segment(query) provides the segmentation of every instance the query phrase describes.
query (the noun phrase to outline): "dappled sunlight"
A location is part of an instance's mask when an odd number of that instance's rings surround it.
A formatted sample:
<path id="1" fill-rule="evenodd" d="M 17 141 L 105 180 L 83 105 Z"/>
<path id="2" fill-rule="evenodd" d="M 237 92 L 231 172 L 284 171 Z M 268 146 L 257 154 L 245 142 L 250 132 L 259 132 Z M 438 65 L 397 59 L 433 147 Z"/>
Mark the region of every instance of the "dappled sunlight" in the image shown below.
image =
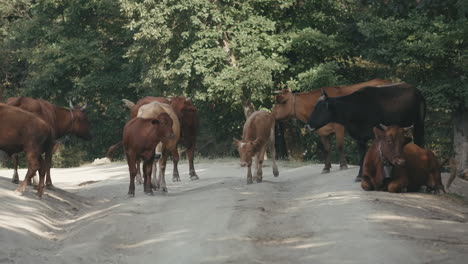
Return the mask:
<path id="1" fill-rule="evenodd" d="M 334 242 L 316 242 L 312 243 L 309 243 L 298 245 L 291 248 L 298 249 L 309 249 L 313 248 L 324 247 L 328 246 L 333 245 L 336 243 Z"/>

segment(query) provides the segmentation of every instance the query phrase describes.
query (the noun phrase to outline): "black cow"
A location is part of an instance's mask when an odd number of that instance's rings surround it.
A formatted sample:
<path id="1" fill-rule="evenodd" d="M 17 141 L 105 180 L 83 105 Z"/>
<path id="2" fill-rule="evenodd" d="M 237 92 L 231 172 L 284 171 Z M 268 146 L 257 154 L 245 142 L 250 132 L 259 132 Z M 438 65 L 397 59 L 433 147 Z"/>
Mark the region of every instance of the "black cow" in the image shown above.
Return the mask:
<path id="1" fill-rule="evenodd" d="M 360 169 L 356 181 L 360 181 L 362 173 L 362 163 L 367 147 L 367 141 L 373 137 L 373 132 L 372 128 L 380 124 L 389 125 L 397 125 L 403 127 L 414 125 L 414 142 L 422 148 L 424 144 L 424 121 L 426 110 L 425 100 L 419 90 L 412 86 L 406 83 L 399 83 L 390 85 L 375 87 L 371 86 L 363 88 L 349 95 L 340 97 L 329 98 L 327 94 L 322 91 L 322 95 L 318 100 L 316 105 L 308 120 L 306 130 L 313 131 L 322 127 L 329 123 L 334 122 L 342 124 L 351 136 L 357 141 L 360 157 Z"/>

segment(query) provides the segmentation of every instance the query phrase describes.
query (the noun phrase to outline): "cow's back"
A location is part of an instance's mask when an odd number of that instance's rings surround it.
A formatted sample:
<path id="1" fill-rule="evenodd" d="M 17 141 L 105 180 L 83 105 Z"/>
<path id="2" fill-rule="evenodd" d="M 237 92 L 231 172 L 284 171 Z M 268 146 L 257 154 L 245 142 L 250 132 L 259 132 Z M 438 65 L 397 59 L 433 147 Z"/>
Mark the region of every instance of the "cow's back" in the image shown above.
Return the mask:
<path id="1" fill-rule="evenodd" d="M 56 128 L 56 118 L 54 110 L 55 106 L 48 102 L 44 100 L 40 99 L 36 99 L 28 97 L 12 97 L 7 100 L 6 104 L 13 106 L 18 107 L 28 112 L 35 114 L 47 122 L 51 127 Z"/>
<path id="2" fill-rule="evenodd" d="M 143 105 L 139 108 L 138 112 L 137 117 L 147 119 L 157 118 L 160 114 L 165 112 L 169 114 L 173 122 L 172 128 L 174 134 L 174 138 L 170 140 L 170 145 L 169 143 L 167 147 L 170 149 L 174 147 L 177 143 L 180 137 L 180 124 L 179 120 L 177 116 L 170 105 L 156 101 Z"/>
<path id="3" fill-rule="evenodd" d="M 243 130 L 243 140 L 249 140 L 247 141 L 259 139 L 266 142 L 270 136 L 271 130 L 274 125 L 275 120 L 272 114 L 265 111 L 256 111 L 247 119 L 244 125 Z"/>
<path id="4" fill-rule="evenodd" d="M 52 128 L 45 121 L 34 114 L 16 107 L 0 103 L 0 124 L 2 124 L 2 128 L 0 131 L 0 148 L 10 154 L 16 153 L 37 143 L 42 145 L 42 144 L 50 141 L 54 134 Z"/>
<path id="5" fill-rule="evenodd" d="M 136 117 L 141 106 L 154 102 L 158 102 L 167 104 L 171 104 L 170 103 L 166 98 L 162 97 L 157 97 L 147 96 L 137 101 L 137 103 L 131 108 L 130 113 L 130 117 L 131 119 Z"/>

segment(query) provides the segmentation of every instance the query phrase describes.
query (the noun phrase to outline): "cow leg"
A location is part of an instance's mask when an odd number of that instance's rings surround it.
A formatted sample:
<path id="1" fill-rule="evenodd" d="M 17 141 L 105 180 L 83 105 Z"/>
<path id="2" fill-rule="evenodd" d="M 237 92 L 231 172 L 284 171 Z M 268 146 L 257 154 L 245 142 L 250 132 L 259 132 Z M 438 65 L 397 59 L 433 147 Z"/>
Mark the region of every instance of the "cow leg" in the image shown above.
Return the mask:
<path id="1" fill-rule="evenodd" d="M 274 177 L 278 177 L 279 175 L 279 173 L 276 162 L 276 158 L 275 139 L 275 135 L 274 131 L 275 127 L 274 125 L 271 130 L 270 139 L 268 143 L 267 144 L 270 152 L 272 163 L 273 173 Z"/>
<path id="2" fill-rule="evenodd" d="M 17 187 L 16 192 L 23 193 L 25 190 L 26 186 L 30 181 L 36 172 L 40 167 L 40 163 L 38 158 L 40 155 L 34 152 L 26 152 L 26 156 L 28 165 L 28 170 L 24 180 L 21 184 Z"/>
<path id="3" fill-rule="evenodd" d="M 56 145 L 53 146 L 49 149 L 51 150 L 46 151 L 45 156 L 45 162 L 44 160 L 45 166 L 46 180 L 45 187 L 48 189 L 53 189 L 54 187 L 51 180 L 51 167 L 52 163 L 53 147 L 54 149 Z"/>
<path id="4" fill-rule="evenodd" d="M 151 183 L 151 178 L 152 168 L 154 160 L 154 158 L 152 158 L 148 160 L 145 160 L 143 165 L 144 181 L 144 193 L 152 195 L 153 193 Z"/>
<path id="5" fill-rule="evenodd" d="M 265 146 L 257 153 L 256 158 L 256 179 L 257 183 L 263 182 L 262 181 L 263 172 L 262 170 L 264 158 L 265 156 L 266 146 Z"/>
<path id="6" fill-rule="evenodd" d="M 408 184 L 408 181 L 404 178 L 401 177 L 397 179 L 390 182 L 387 187 L 388 192 L 395 193 L 402 192 L 406 192 Z"/>
<path id="7" fill-rule="evenodd" d="M 189 162 L 189 171 L 190 179 L 193 180 L 198 180 L 199 178 L 197 174 L 196 173 L 194 166 L 194 159 L 195 149 L 195 145 L 194 143 L 191 147 L 186 150 L 186 155 Z"/>
<path id="8" fill-rule="evenodd" d="M 164 151 L 162 157 L 159 162 L 160 169 L 158 181 L 158 185 L 162 192 L 168 192 L 165 180 L 165 171 L 168 155 L 168 150 Z"/>
<path id="9" fill-rule="evenodd" d="M 360 159 L 360 165 L 359 172 L 356 178 L 355 177 L 355 182 L 360 182 L 362 177 L 362 170 L 364 158 L 366 153 L 367 145 L 367 140 L 360 140 L 357 142 Z"/>
<path id="10" fill-rule="evenodd" d="M 44 192 L 44 183 L 46 176 L 47 166 L 47 162 L 43 160 L 41 156 L 38 157 L 40 165 L 39 174 L 39 181 L 37 187 L 38 185 L 37 195 L 41 198 Z"/>
<path id="11" fill-rule="evenodd" d="M 322 148 L 324 160 L 325 165 L 322 171 L 322 174 L 329 173 L 331 168 L 330 155 L 330 147 L 329 136 L 323 136 L 319 137 L 321 138 L 323 149 Z"/>
<path id="12" fill-rule="evenodd" d="M 158 190 L 160 188 L 159 184 L 159 180 L 157 174 L 157 165 L 161 157 L 161 155 L 159 155 L 159 158 L 154 160 L 153 163 L 153 165 L 151 181 L 152 188 L 155 190 Z"/>
<path id="13" fill-rule="evenodd" d="M 126 154 L 128 167 L 129 168 L 130 180 L 128 195 L 134 197 L 135 195 L 135 179 L 137 172 L 137 164 L 138 162 L 136 158 L 132 155 Z"/>
<path id="14" fill-rule="evenodd" d="M 142 184 L 143 182 L 140 170 L 140 166 L 141 162 L 138 158 L 136 161 L 136 179 L 138 183 L 138 184 Z"/>
<path id="15" fill-rule="evenodd" d="M 173 166 L 173 182 L 181 182 L 178 170 L 179 154 L 176 146 L 172 152 Z"/>
<path id="16" fill-rule="evenodd" d="M 12 160 L 14 165 L 14 173 L 12 178 L 12 182 L 16 184 L 20 183 L 19 182 L 18 167 L 18 156 L 17 154 L 13 154 L 11 157 Z"/>
<path id="17" fill-rule="evenodd" d="M 248 163 L 247 170 L 247 184 L 252 184 L 253 182 L 252 177 L 251 164 L 252 166 L 251 162 L 249 165 Z"/>
<path id="18" fill-rule="evenodd" d="M 344 150 L 344 142 L 345 134 L 344 127 L 341 128 L 343 129 L 337 129 L 337 131 L 335 131 L 336 145 L 337 151 L 339 152 L 340 166 L 340 170 L 343 170 L 348 169 L 347 163 Z"/>
<path id="19" fill-rule="evenodd" d="M 374 190 L 374 188 L 370 180 L 369 176 L 365 175 L 363 175 L 361 183 L 361 188 L 366 191 L 370 191 Z"/>

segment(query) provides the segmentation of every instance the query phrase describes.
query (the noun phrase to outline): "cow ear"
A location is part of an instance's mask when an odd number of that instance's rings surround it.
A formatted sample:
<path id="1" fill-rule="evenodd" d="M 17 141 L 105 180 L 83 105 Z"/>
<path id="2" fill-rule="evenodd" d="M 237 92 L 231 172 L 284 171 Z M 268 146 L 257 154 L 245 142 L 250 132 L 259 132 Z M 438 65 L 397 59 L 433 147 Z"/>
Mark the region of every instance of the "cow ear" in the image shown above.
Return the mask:
<path id="1" fill-rule="evenodd" d="M 82 111 L 86 110 L 87 106 L 87 103 L 86 103 L 79 109 Z"/>
<path id="2" fill-rule="evenodd" d="M 373 127 L 373 129 L 374 135 L 376 139 L 380 139 L 384 137 L 385 133 L 385 132 L 376 127 Z"/>
<path id="3" fill-rule="evenodd" d="M 328 99 L 328 95 L 321 87 L 321 94 L 322 94 L 321 98 L 326 99 Z"/>
<path id="4" fill-rule="evenodd" d="M 382 125 L 384 124 L 379 124 L 379 125 L 384 131 L 388 129 L 388 126 Z"/>
<path id="5" fill-rule="evenodd" d="M 160 121 L 157 119 L 152 120 L 151 122 L 153 125 L 160 124 Z"/>
<path id="6" fill-rule="evenodd" d="M 233 139 L 233 145 L 237 145 L 235 146 L 239 145 L 240 141 L 238 139 L 234 138 Z"/>

